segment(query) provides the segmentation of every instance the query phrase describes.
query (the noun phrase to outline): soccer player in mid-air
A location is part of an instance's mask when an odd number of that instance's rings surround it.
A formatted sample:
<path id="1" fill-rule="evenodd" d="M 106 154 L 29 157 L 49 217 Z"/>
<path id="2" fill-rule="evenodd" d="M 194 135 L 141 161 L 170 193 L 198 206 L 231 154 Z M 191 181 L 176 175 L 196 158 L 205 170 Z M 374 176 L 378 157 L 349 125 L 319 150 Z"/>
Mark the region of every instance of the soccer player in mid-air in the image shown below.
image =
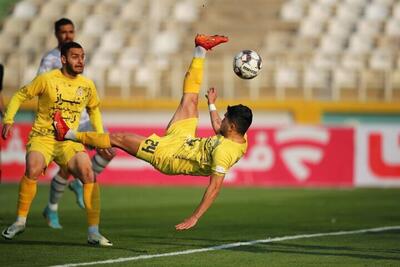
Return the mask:
<path id="1" fill-rule="evenodd" d="M 40 66 L 38 71 L 38 75 L 51 70 L 62 68 L 60 47 L 65 43 L 74 41 L 75 35 L 75 28 L 73 23 L 70 19 L 62 18 L 55 22 L 54 26 L 55 34 L 58 43 L 57 47 L 47 52 L 41 60 Z M 60 171 L 51 179 L 49 201 L 43 212 L 43 216 L 47 219 L 48 224 L 51 228 L 58 229 L 63 228 L 59 222 L 58 209 L 58 204 L 64 192 L 70 174 L 60 167 Z M 115 155 L 114 151 L 111 149 L 98 149 L 96 154 L 92 158 L 92 167 L 96 175 L 100 174 Z M 84 208 L 83 193 L 83 189 L 81 181 L 76 177 L 68 186 L 75 194 L 79 207 Z M 81 115 L 79 126 L 79 130 L 84 130 L 89 131 L 93 129 L 90 122 L 89 116 L 85 108 Z"/>
<path id="2" fill-rule="evenodd" d="M 175 226 L 176 230 L 184 230 L 192 228 L 211 205 L 216 198 L 221 188 L 225 174 L 244 154 L 247 148 L 247 139 L 245 134 L 252 122 L 252 110 L 243 105 L 229 106 L 222 120 L 218 114 L 215 105 L 217 94 L 214 88 L 209 89 L 207 95 L 212 127 L 217 135 L 207 138 L 196 138 L 196 130 L 198 122 L 198 97 L 203 74 L 203 66 L 206 52 L 221 43 L 228 42 L 228 37 L 216 35 L 215 36 L 197 35 L 195 39 L 194 57 L 186 74 L 183 86 L 183 95 L 180 103 L 167 128 L 165 136 L 160 137 L 154 134 L 146 137 L 131 133 L 122 133 L 100 134 L 92 132 L 81 132 L 73 130 L 75 126 L 69 122 L 63 120 L 64 115 L 62 111 L 55 113 L 54 122 L 57 140 L 72 140 L 96 147 L 102 148 L 117 147 L 136 157 L 152 164 L 155 168 L 163 173 L 171 175 L 180 174 L 210 176 L 210 182 L 199 205 L 189 217 Z"/>
<path id="3" fill-rule="evenodd" d="M 29 138 L 27 146 L 26 165 L 25 173 L 20 182 L 17 210 L 17 218 L 14 223 L 2 231 L 2 236 L 7 239 L 11 239 L 24 231 L 31 204 L 36 194 L 38 177 L 43 173 L 51 162 L 55 161 L 61 168 L 79 178 L 83 183 L 83 195 L 88 225 L 88 243 L 93 245 L 112 246 L 111 242 L 99 233 L 100 211 L 100 193 L 98 184 L 91 165 L 91 161 L 82 144 L 69 141 L 57 141 L 54 136 L 53 119 L 56 110 L 62 110 L 64 117 L 72 127 L 78 128 L 82 111 L 86 108 L 88 112 L 94 129 L 99 133 L 103 133 L 103 127 L 96 88 L 92 81 L 81 75 L 84 69 L 84 51 L 80 44 L 73 42 L 66 42 L 61 47 L 61 56 L 62 68 L 43 73 L 17 91 L 11 99 L 7 107 L 3 122 L 2 136 L 5 140 L 10 133 L 15 116 L 21 104 L 26 100 L 38 96 L 38 102 L 36 116 Z"/>

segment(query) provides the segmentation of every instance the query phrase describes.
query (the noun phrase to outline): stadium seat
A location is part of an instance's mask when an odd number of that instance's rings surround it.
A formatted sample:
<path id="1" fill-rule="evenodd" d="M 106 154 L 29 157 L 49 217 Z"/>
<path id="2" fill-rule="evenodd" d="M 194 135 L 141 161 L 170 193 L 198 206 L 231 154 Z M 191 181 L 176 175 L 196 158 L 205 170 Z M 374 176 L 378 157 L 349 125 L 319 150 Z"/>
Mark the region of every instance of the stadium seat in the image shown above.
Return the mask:
<path id="1" fill-rule="evenodd" d="M 20 35 L 21 35 L 26 32 L 28 24 L 28 22 L 27 20 L 20 17 L 11 17 L 5 21 L 3 27 L 2 31 L 3 33 L 17 37 Z"/>
<path id="2" fill-rule="evenodd" d="M 105 69 L 110 68 L 113 66 L 114 66 L 115 57 L 113 53 L 109 52 L 101 51 L 102 50 L 97 50 L 92 56 L 90 64 L 95 66 L 98 68 L 103 68 Z"/>
<path id="3" fill-rule="evenodd" d="M 313 21 L 317 21 L 321 23 L 326 23 L 329 19 L 330 18 L 332 13 L 332 9 L 328 6 L 319 4 L 320 3 L 316 3 L 312 5 L 311 5 L 309 9 L 309 12 L 308 17 L 312 19 Z"/>
<path id="4" fill-rule="evenodd" d="M 54 26 L 53 25 L 54 21 L 53 20 L 49 20 L 47 17 L 39 16 L 32 21 L 30 25 L 30 32 L 34 33 L 41 36 L 46 36 L 51 35 L 53 39 L 54 38 L 53 34 L 54 30 Z"/>
<path id="5" fill-rule="evenodd" d="M 361 70 L 366 68 L 366 58 L 364 55 L 360 54 L 355 54 L 347 52 L 345 52 L 342 56 L 340 64 L 343 67 L 349 69 L 357 70 Z"/>
<path id="6" fill-rule="evenodd" d="M 1 53 L 4 57 L 7 54 L 12 53 L 15 49 L 17 42 L 17 37 L 9 33 L 5 32 L 1 32 L 0 35 L 0 55 Z"/>
<path id="7" fill-rule="evenodd" d="M 355 70 L 347 68 L 341 67 L 337 67 L 333 70 L 332 77 L 332 97 L 334 101 L 353 99 L 354 100 L 358 98 L 357 91 L 359 84 L 359 72 Z"/>
<path id="8" fill-rule="evenodd" d="M 371 54 L 368 64 L 371 69 L 374 70 L 380 70 L 387 71 L 393 69 L 394 65 L 393 59 L 394 57 L 394 53 L 393 53 L 389 50 L 379 49 L 375 49 Z"/>
<path id="9" fill-rule="evenodd" d="M 398 1 L 397 3 L 393 5 L 392 12 L 392 17 L 395 19 L 400 20 L 400 4 Z"/>
<path id="10" fill-rule="evenodd" d="M 281 10 L 280 15 L 283 20 L 290 22 L 300 22 L 304 16 L 306 7 L 303 5 L 294 1 L 289 1 L 285 3 L 284 4 Z"/>
<path id="11" fill-rule="evenodd" d="M 65 14 L 65 6 L 62 2 L 54 1 L 50 1 L 48 2 L 47 2 L 41 6 L 39 16 L 45 18 L 46 18 L 51 21 L 55 21 L 61 17 Z"/>
<path id="12" fill-rule="evenodd" d="M 305 95 L 304 97 L 309 100 L 313 98 L 314 94 L 314 89 L 321 89 L 318 91 L 328 93 L 328 95 L 323 95 L 319 94 L 320 97 L 323 98 L 329 97 L 330 93 L 329 92 L 329 72 L 315 67 L 313 66 L 309 66 L 305 68 L 303 75 L 303 83 Z"/>
<path id="13" fill-rule="evenodd" d="M 331 54 L 319 52 L 318 53 L 314 53 L 314 56 L 311 62 L 312 65 L 317 68 L 323 70 L 332 70 L 338 66 L 339 64 L 338 54 L 334 54 L 334 53 Z"/>
<path id="14" fill-rule="evenodd" d="M 318 0 L 317 2 L 318 4 L 326 7 L 329 8 L 333 9 L 338 5 L 339 1 L 340 0 Z"/>
<path id="15" fill-rule="evenodd" d="M 353 34 L 350 38 L 349 42 L 349 46 L 347 50 L 351 53 L 358 54 L 364 54 L 364 55 L 372 51 L 373 46 L 373 42 L 372 37 L 363 35 Z"/>
<path id="16" fill-rule="evenodd" d="M 302 21 L 300 26 L 299 33 L 301 36 L 310 37 L 319 37 L 322 33 L 324 29 L 324 25 L 321 21 L 310 19 L 312 18 L 308 18 Z"/>
<path id="17" fill-rule="evenodd" d="M 382 30 L 382 23 L 378 21 L 374 21 L 365 19 L 361 19 L 357 24 L 356 29 L 356 34 L 359 35 L 365 36 L 368 38 L 375 38 Z"/>
<path id="18" fill-rule="evenodd" d="M 385 34 L 389 36 L 396 37 L 400 37 L 400 18 L 396 18 L 394 17 L 390 19 L 386 22 L 385 29 Z"/>
<path id="19" fill-rule="evenodd" d="M 338 18 L 332 18 L 329 22 L 327 27 L 328 27 L 327 33 L 325 34 L 337 37 L 339 40 L 346 41 L 353 30 L 354 27 L 353 24 L 349 23 Z"/>
<path id="20" fill-rule="evenodd" d="M 300 71 L 298 68 L 282 65 L 278 66 L 277 66 L 274 77 L 274 87 L 275 87 L 277 91 L 276 95 L 278 99 L 284 99 L 286 94 L 286 90 L 290 89 L 294 89 L 300 91 L 301 85 L 301 76 Z"/>
<path id="21" fill-rule="evenodd" d="M 100 40 L 100 44 L 99 49 L 100 50 L 104 52 L 118 52 L 125 44 L 125 37 L 123 33 L 118 31 L 109 31 L 104 34 Z"/>
<path id="22" fill-rule="evenodd" d="M 383 4 L 382 4 L 379 2 L 373 2 L 367 6 L 365 12 L 365 18 L 368 20 L 375 22 L 380 22 L 384 21 L 387 17 L 389 13 L 389 11 L 388 7 Z"/>
<path id="23" fill-rule="evenodd" d="M 106 18 L 109 20 L 111 20 L 115 18 L 119 11 L 118 6 L 115 5 L 111 2 L 107 2 L 99 1 L 93 8 L 93 15 L 98 15 L 102 17 Z"/>
<path id="24" fill-rule="evenodd" d="M 359 94 L 359 101 L 375 100 L 384 99 L 385 91 L 384 92 L 386 80 L 386 73 L 385 71 L 369 69 L 364 69 L 361 73 L 361 82 Z"/>
<path id="25" fill-rule="evenodd" d="M 26 52 L 31 54 L 33 56 L 42 51 L 43 47 L 45 47 L 45 37 L 32 32 L 28 32 L 28 33 L 22 36 L 19 44 L 19 48 L 22 52 Z"/>
<path id="26" fill-rule="evenodd" d="M 156 37 L 152 40 L 151 48 L 150 49 L 151 53 L 156 54 L 171 54 L 177 52 L 180 44 L 179 43 L 178 33 L 175 31 L 171 30 L 169 31 L 159 32 Z"/>
<path id="27" fill-rule="evenodd" d="M 321 39 L 320 44 L 319 48 L 318 46 L 318 51 L 323 53 L 330 54 L 337 54 L 341 53 L 344 49 L 345 44 L 345 40 L 340 37 L 333 35 L 326 35 Z"/>
<path id="28" fill-rule="evenodd" d="M 196 7 L 195 8 L 195 3 L 191 0 L 182 0 L 178 2 L 177 2 L 175 6 L 174 7 L 173 16 L 176 21 L 186 23 L 190 23 L 195 21 L 198 17 L 198 11 Z"/>
<path id="29" fill-rule="evenodd" d="M 107 18 L 99 15 L 91 15 L 85 19 L 83 26 L 82 33 L 87 35 L 96 36 L 98 37 L 104 34 L 108 27 L 108 22 Z"/>
<path id="30" fill-rule="evenodd" d="M 312 54 L 312 53 L 316 48 L 318 44 L 319 39 L 315 37 L 314 37 L 295 36 L 295 38 L 291 38 L 291 48 L 289 49 L 295 53 L 300 53 L 305 55 Z M 282 46 L 284 50 L 283 52 L 287 51 L 287 48 L 283 43 Z M 294 42 L 292 41 L 295 40 Z"/>
<path id="31" fill-rule="evenodd" d="M 17 3 L 13 11 L 13 17 L 14 17 L 27 20 L 33 19 L 34 17 L 37 13 L 37 5 L 34 4 L 34 3 L 26 1 L 22 1 Z"/>
<path id="32" fill-rule="evenodd" d="M 83 34 L 78 34 L 76 38 L 75 38 L 77 42 L 81 44 L 85 50 L 86 51 L 93 51 L 97 48 L 99 41 L 99 37 Z"/>
<path id="33" fill-rule="evenodd" d="M 271 53 L 281 53 L 286 52 L 291 43 L 292 38 L 290 34 L 285 32 L 271 32 L 265 37 L 264 42 L 264 46 L 266 50 L 266 52 Z"/>
<path id="34" fill-rule="evenodd" d="M 339 5 L 336 11 L 336 18 L 347 24 L 352 25 L 354 25 L 357 21 L 359 18 L 363 8 L 355 5 L 354 6 L 349 4 L 341 4 L 343 5 Z"/>
<path id="35" fill-rule="evenodd" d="M 82 1 L 74 1 L 68 5 L 66 12 L 66 17 L 72 20 L 76 24 L 81 24 L 83 20 L 84 19 L 89 15 L 92 8 L 92 6 L 90 2 Z"/>

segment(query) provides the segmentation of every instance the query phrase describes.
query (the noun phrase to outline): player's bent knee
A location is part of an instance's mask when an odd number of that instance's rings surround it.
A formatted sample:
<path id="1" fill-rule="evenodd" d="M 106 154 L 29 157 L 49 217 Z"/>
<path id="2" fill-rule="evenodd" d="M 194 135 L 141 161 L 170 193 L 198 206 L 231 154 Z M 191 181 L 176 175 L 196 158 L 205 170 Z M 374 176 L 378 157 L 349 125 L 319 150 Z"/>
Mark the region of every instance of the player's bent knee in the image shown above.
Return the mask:
<path id="1" fill-rule="evenodd" d="M 44 172 L 45 168 L 42 164 L 35 162 L 29 162 L 29 160 L 26 164 L 26 170 L 25 172 L 26 176 L 30 178 L 31 179 L 35 179 L 35 180 Z"/>
<path id="2" fill-rule="evenodd" d="M 88 168 L 84 167 L 86 168 L 84 168 L 80 170 L 81 174 L 80 176 L 83 183 L 91 183 L 95 182 L 95 176 L 93 170 L 90 168 L 92 167 Z"/>
<path id="3" fill-rule="evenodd" d="M 44 172 L 44 168 L 37 166 L 27 166 L 25 174 L 28 178 L 35 180 L 37 180 L 40 175 Z"/>

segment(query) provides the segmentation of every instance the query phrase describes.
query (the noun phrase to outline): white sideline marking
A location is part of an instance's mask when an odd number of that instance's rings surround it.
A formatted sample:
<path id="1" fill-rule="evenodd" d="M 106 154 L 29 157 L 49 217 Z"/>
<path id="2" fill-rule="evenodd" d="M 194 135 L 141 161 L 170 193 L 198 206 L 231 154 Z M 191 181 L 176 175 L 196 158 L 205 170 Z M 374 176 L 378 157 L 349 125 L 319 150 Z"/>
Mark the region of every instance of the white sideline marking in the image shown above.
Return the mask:
<path id="1" fill-rule="evenodd" d="M 182 255 L 198 253 L 225 249 L 243 246 L 250 246 L 255 244 L 264 243 L 269 243 L 290 240 L 310 238 L 318 237 L 331 236 L 349 235 L 354 234 L 359 234 L 371 232 L 378 232 L 394 230 L 400 230 L 400 226 L 388 226 L 384 227 L 381 227 L 365 229 L 347 231 L 329 232 L 325 233 L 305 234 L 299 235 L 278 237 L 242 242 L 233 243 L 216 246 L 209 247 L 205 248 L 195 249 L 166 253 L 158 254 L 142 255 L 138 256 L 121 258 L 99 261 L 88 262 L 78 263 L 72 263 L 60 265 L 55 265 L 51 267 L 65 267 L 82 266 L 102 264 L 110 264 L 123 262 L 165 257 Z"/>

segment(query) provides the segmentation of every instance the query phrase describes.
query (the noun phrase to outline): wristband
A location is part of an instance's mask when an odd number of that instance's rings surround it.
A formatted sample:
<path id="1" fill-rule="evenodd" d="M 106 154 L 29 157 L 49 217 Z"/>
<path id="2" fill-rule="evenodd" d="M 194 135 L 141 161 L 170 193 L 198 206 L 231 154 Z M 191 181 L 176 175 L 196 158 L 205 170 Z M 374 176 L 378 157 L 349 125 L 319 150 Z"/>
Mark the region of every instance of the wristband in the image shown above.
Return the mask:
<path id="1" fill-rule="evenodd" d="M 209 104 L 209 111 L 211 112 L 212 111 L 216 111 L 217 110 L 215 104 Z"/>

